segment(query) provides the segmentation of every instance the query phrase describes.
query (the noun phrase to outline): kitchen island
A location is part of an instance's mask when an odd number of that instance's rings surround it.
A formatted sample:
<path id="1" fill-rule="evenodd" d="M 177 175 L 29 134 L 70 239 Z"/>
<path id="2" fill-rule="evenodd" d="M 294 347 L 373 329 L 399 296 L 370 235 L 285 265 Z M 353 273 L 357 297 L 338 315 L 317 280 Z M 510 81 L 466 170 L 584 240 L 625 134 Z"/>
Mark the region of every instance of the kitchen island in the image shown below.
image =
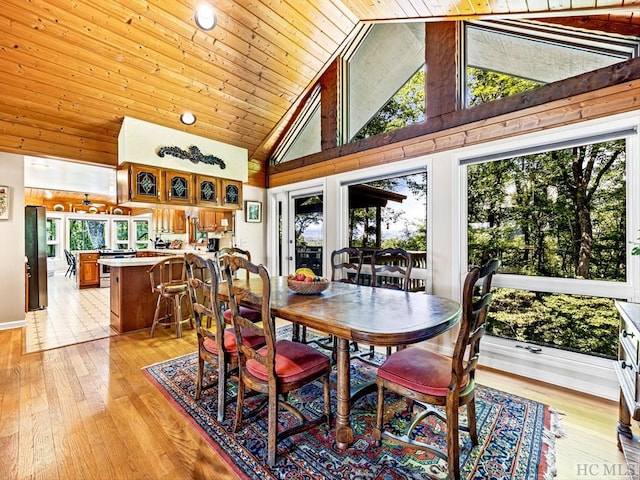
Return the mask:
<path id="1" fill-rule="evenodd" d="M 158 257 L 142 257 L 140 258 L 109 258 L 99 259 L 97 263 L 110 266 L 110 326 L 120 333 L 148 328 L 152 326 L 158 294 L 152 291 L 148 271 L 156 263 L 162 259 Z M 200 251 L 188 250 L 205 258 L 212 257 L 214 253 Z M 173 255 L 183 255 L 186 251 L 169 251 Z"/>

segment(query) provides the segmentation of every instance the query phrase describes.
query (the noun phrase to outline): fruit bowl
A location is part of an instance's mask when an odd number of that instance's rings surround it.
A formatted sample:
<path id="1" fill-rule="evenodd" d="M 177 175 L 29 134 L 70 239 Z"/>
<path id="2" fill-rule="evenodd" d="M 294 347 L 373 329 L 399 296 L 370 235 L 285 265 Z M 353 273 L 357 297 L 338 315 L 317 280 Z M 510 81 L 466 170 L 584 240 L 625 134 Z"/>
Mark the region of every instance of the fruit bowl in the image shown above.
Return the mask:
<path id="1" fill-rule="evenodd" d="M 287 279 L 288 287 L 296 293 L 309 295 L 314 294 L 318 294 L 327 289 L 330 282 L 326 280 L 316 281 L 310 282 L 300 281 L 289 278 Z"/>

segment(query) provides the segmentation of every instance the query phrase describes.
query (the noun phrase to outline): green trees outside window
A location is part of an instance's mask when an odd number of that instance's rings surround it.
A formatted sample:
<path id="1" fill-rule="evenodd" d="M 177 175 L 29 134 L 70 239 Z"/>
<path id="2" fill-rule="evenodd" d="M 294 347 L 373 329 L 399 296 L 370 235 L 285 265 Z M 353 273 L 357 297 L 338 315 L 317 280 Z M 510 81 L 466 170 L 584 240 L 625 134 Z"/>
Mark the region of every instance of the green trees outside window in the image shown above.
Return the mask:
<path id="1" fill-rule="evenodd" d="M 106 221 L 75 219 L 69 220 L 70 250 L 93 250 L 101 248 L 107 245 L 106 240 Z"/>
<path id="2" fill-rule="evenodd" d="M 148 221 L 136 220 L 134 222 L 135 226 L 136 242 L 136 249 L 148 249 L 149 245 L 148 240 L 149 240 L 148 227 Z"/>
<path id="3" fill-rule="evenodd" d="M 620 140 L 590 144 L 467 166 L 468 204 L 468 264 L 482 264 L 492 257 L 501 258 L 502 264 L 501 273 L 545 277 L 600 280 L 618 282 L 626 281 L 626 141 Z M 617 352 L 618 317 L 612 300 L 592 297 L 513 290 L 507 292 L 498 290 L 487 325 L 488 332 L 495 335 L 557 346 L 563 348 L 614 357 Z"/>
<path id="4" fill-rule="evenodd" d="M 58 219 L 47 219 L 46 224 L 47 248 L 47 258 L 54 258 L 57 256 L 58 248 Z"/>
<path id="5" fill-rule="evenodd" d="M 116 249 L 129 249 L 129 222 L 125 220 L 126 221 L 116 221 L 114 222 L 116 229 Z"/>

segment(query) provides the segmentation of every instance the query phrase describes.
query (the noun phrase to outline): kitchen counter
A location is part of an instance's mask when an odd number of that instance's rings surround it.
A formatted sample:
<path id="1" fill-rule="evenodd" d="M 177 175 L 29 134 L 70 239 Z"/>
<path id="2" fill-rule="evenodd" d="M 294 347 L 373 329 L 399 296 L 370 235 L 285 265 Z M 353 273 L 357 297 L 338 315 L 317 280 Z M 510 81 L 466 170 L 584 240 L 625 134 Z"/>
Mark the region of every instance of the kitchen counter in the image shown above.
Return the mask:
<path id="1" fill-rule="evenodd" d="M 117 331 L 122 333 L 151 327 L 157 302 L 158 294 L 152 290 L 148 271 L 151 266 L 162 260 L 162 256 L 158 257 L 122 258 L 99 258 L 97 263 L 110 266 L 110 324 Z M 216 252 L 207 252 L 192 250 L 160 250 L 164 253 L 169 252 L 174 255 L 182 255 L 186 252 L 196 253 L 205 258 L 214 258 Z"/>
<path id="2" fill-rule="evenodd" d="M 103 264 L 112 267 L 148 266 L 154 265 L 162 259 L 162 257 L 138 257 L 134 258 L 100 258 L 98 261 L 99 264 Z M 215 252 L 211 252 L 192 250 L 144 250 L 147 251 L 151 251 L 173 255 L 183 255 L 186 253 L 194 253 L 204 258 L 215 258 Z"/>

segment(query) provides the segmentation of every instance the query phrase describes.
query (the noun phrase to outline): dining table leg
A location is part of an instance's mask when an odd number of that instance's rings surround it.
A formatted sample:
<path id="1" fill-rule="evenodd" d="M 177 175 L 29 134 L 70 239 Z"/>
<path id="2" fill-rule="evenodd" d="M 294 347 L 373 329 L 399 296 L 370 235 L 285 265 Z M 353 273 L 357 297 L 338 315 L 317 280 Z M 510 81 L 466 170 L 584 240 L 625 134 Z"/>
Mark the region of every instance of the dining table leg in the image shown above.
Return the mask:
<path id="1" fill-rule="evenodd" d="M 336 412 L 336 446 L 340 449 L 346 449 L 353 443 L 353 431 L 351 427 L 350 420 L 350 352 L 349 353 L 350 342 L 348 339 L 338 338 L 337 345 L 337 376 L 336 397 L 337 401 Z"/>

